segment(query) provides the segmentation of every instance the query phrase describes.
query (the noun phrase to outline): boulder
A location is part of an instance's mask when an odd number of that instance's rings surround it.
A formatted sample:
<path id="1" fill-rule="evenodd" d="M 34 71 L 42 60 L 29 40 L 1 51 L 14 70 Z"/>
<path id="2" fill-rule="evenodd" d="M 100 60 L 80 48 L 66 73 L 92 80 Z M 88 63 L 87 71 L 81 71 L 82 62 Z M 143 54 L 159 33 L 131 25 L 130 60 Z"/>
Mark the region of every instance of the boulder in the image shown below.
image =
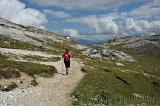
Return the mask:
<path id="1" fill-rule="evenodd" d="M 89 53 L 90 54 L 96 54 L 100 52 L 96 49 L 91 49 Z"/>
<path id="2" fill-rule="evenodd" d="M 100 58 L 102 57 L 101 54 L 97 53 L 98 54 L 90 54 L 88 55 L 91 59 Z"/>

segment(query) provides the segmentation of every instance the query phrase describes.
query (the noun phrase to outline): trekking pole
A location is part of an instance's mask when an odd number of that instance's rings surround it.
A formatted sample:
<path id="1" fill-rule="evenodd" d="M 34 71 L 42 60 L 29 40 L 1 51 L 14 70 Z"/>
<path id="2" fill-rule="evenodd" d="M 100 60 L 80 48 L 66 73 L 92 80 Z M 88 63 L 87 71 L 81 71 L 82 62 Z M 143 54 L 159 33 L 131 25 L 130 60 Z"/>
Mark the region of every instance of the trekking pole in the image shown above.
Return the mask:
<path id="1" fill-rule="evenodd" d="M 74 69 L 74 59 L 72 57 L 72 65 Z"/>
<path id="2" fill-rule="evenodd" d="M 63 58 L 61 56 L 61 70 L 63 73 Z"/>

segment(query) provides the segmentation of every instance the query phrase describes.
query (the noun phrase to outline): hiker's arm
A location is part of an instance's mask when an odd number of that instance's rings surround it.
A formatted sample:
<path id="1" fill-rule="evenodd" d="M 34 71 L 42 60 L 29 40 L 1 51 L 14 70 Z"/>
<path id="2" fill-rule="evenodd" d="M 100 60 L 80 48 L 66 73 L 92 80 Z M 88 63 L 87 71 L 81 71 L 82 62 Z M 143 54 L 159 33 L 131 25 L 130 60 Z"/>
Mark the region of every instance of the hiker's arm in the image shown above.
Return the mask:
<path id="1" fill-rule="evenodd" d="M 63 53 L 62 58 L 64 58 L 64 54 Z"/>

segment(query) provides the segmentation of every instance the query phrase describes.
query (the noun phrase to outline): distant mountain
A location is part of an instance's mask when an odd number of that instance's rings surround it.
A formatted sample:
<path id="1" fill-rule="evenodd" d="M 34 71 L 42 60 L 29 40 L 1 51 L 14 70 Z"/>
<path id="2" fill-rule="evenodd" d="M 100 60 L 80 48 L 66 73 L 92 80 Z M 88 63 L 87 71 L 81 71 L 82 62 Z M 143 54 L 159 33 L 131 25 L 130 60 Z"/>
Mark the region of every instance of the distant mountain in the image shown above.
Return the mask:
<path id="1" fill-rule="evenodd" d="M 116 39 L 116 37 L 108 41 L 108 43 L 113 44 L 117 43 L 121 44 L 125 44 L 123 46 L 130 48 L 134 48 L 147 45 L 153 45 L 159 47 L 160 47 L 160 34 L 155 34 L 157 35 L 145 36 L 137 36 L 135 37 L 131 36 L 133 37 L 128 36 L 124 37 L 117 37 Z"/>
<path id="2" fill-rule="evenodd" d="M 110 40 L 106 43 L 106 46 L 108 46 L 113 49 L 129 50 L 131 51 L 136 50 L 136 51 L 142 53 L 140 54 L 144 54 L 153 55 L 157 57 L 157 56 L 160 57 L 160 34 L 155 34 L 157 35 L 148 36 L 128 37 L 124 37 L 114 38 Z"/>
<path id="3" fill-rule="evenodd" d="M 81 39 L 76 40 L 81 44 L 91 46 L 89 45 L 98 44 L 102 44 L 106 41 L 103 41 L 93 40 Z"/>

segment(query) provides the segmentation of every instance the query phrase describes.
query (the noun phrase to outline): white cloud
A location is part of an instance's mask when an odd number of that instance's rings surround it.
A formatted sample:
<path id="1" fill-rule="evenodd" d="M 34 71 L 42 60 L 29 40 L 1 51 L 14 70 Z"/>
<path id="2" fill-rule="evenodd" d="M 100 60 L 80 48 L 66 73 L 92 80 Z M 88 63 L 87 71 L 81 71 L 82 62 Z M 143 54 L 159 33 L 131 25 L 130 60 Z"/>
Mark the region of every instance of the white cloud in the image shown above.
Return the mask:
<path id="1" fill-rule="evenodd" d="M 74 29 L 64 29 L 61 31 L 61 35 L 62 34 L 66 36 L 74 37 L 78 37 L 79 35 L 78 31 Z"/>
<path id="2" fill-rule="evenodd" d="M 98 9 L 103 9 L 115 7 L 125 4 L 133 2 L 137 2 L 141 0 L 28 0 L 28 1 L 39 4 L 39 5 L 43 5 L 43 6 L 47 5 L 51 5 L 60 7 L 68 9 L 91 9 L 89 10 Z"/>
<path id="3" fill-rule="evenodd" d="M 40 25 L 43 25 L 46 21 L 46 20 L 45 16 L 38 11 L 33 9 L 24 9 L 20 12 L 16 14 L 18 15 L 14 16 L 13 17 L 13 21 L 17 23 L 19 23 L 25 25 L 42 26 Z"/>
<path id="4" fill-rule="evenodd" d="M 160 20 L 154 21 L 153 20 L 151 21 L 144 19 L 139 20 L 132 18 L 124 18 L 120 20 L 115 20 L 119 18 L 113 18 L 106 15 L 107 16 L 99 16 L 101 17 L 92 16 L 76 18 L 67 19 L 65 22 L 79 24 L 85 25 L 89 27 L 91 29 L 85 34 L 87 35 L 88 32 L 89 36 L 91 37 L 90 34 L 93 34 L 98 36 L 99 37 L 103 37 L 104 35 L 109 36 L 116 34 L 121 35 L 132 35 L 130 36 L 139 35 L 149 35 L 153 33 L 160 33 Z"/>
<path id="5" fill-rule="evenodd" d="M 117 24 L 119 23 L 115 21 L 110 17 L 98 17 L 100 18 L 93 16 L 89 16 L 91 17 L 82 17 L 78 19 L 78 18 L 71 19 L 69 20 L 68 18 L 67 22 L 76 23 L 80 23 L 86 25 L 91 28 L 92 33 L 91 34 L 89 30 L 88 32 L 81 34 L 83 33 L 76 31 L 78 30 L 68 29 L 64 29 L 62 34 L 64 35 L 68 35 L 72 37 L 77 38 L 97 40 L 103 40 L 109 38 L 115 34 L 126 36 L 145 35 L 149 35 L 157 33 L 160 33 L 160 21 L 156 21 L 140 20 L 135 19 L 131 18 L 126 18 L 120 21 L 121 24 Z"/>
<path id="6" fill-rule="evenodd" d="M 46 14 L 50 14 L 50 15 L 54 13 L 54 11 L 50 9 L 45 9 L 42 11 Z"/>
<path id="7" fill-rule="evenodd" d="M 148 0 L 147 2 L 144 0 L 29 0 L 32 2 L 37 3 L 41 5 L 50 5 L 67 9 L 84 9 L 89 10 L 106 9 L 114 7 L 116 7 L 115 11 L 111 12 L 112 13 L 96 16 L 88 16 L 84 17 L 70 18 L 73 16 L 63 11 L 57 11 L 45 10 L 44 14 L 45 13 L 47 14 L 51 14 L 55 17 L 60 18 L 64 18 L 68 17 L 68 19 L 64 20 L 64 24 L 66 24 L 65 22 L 69 23 L 73 23 L 77 25 L 78 26 L 79 24 L 84 25 L 89 27 L 88 35 L 88 36 L 92 37 L 89 34 L 95 34 L 94 38 L 98 37 L 98 38 L 106 36 L 110 36 L 116 33 L 118 34 L 133 35 L 148 35 L 154 32 L 159 33 L 160 31 L 160 0 Z M 134 8 L 134 9 L 128 12 L 120 13 L 116 12 L 120 5 L 121 5 L 133 2 L 139 2 L 141 1 L 145 1 L 145 4 L 140 5 L 138 8 Z M 77 35 L 75 29 L 74 31 L 70 29 L 65 29 L 65 32 L 71 33 L 71 35 Z M 79 31 L 82 29 L 78 29 Z M 87 32 L 86 35 L 87 37 Z"/>
<path id="8" fill-rule="evenodd" d="M 61 18 L 68 18 L 72 17 L 72 15 L 63 11 L 56 11 L 49 9 L 45 9 L 42 11 L 46 14 L 48 14 L 52 16 L 52 17 Z"/>
<path id="9" fill-rule="evenodd" d="M 71 15 L 65 12 L 61 11 L 56 11 L 55 13 L 54 11 L 54 15 L 60 18 L 68 18 L 73 17 Z"/>
<path id="10" fill-rule="evenodd" d="M 136 8 L 129 12 L 123 13 L 121 14 L 116 12 L 112 12 L 108 14 L 96 16 L 88 16 L 84 17 L 67 19 L 66 22 L 72 23 L 81 24 L 88 26 L 91 30 L 91 32 L 94 32 L 94 34 L 103 34 L 103 33 L 108 35 L 109 34 L 115 35 L 116 33 L 120 35 L 122 34 L 129 35 L 149 35 L 153 33 L 160 33 L 160 0 L 152 0 Z M 155 19 L 154 20 L 151 18 L 155 17 Z M 90 31 L 87 32 L 90 33 Z"/>
<path id="11" fill-rule="evenodd" d="M 95 40 L 93 41 L 98 40 L 102 41 L 101 40 L 103 41 L 108 38 L 109 38 L 111 37 L 108 37 L 112 35 L 107 36 L 109 35 L 106 36 L 106 34 L 83 34 L 78 31 L 74 29 L 65 29 L 58 31 L 54 31 L 56 32 L 63 36 L 69 36 L 73 38 L 80 39 L 91 40 Z"/>
<path id="12" fill-rule="evenodd" d="M 124 25 L 121 25 L 120 27 L 120 31 L 123 33 L 127 33 L 129 35 L 138 35 L 136 34 L 141 35 L 149 35 L 153 33 L 159 33 L 160 31 L 159 32 L 160 26 L 160 21 L 155 21 L 141 20 L 136 20 L 132 18 L 129 18 L 123 21 Z"/>
<path id="13" fill-rule="evenodd" d="M 104 33 L 110 33 L 108 34 L 113 33 L 117 33 L 118 31 L 118 25 L 114 22 L 112 17 L 101 17 L 99 18 L 95 16 L 88 16 L 90 17 L 85 17 L 75 18 L 67 19 L 66 22 L 74 23 L 78 23 L 86 25 L 90 28 L 92 29 L 93 33 L 101 34 Z"/>
<path id="14" fill-rule="evenodd" d="M 160 21 L 154 21 L 150 22 L 150 24 L 151 26 L 149 30 L 152 32 L 156 33 L 160 33 Z"/>
<path id="15" fill-rule="evenodd" d="M 26 25 L 31 25 L 39 27 L 43 27 L 44 29 L 44 25 L 47 21 L 47 20 L 44 14 L 43 15 L 40 11 L 33 9 L 29 8 L 25 8 L 25 4 L 17 0 L 1 0 L 0 5 L 0 17 L 4 18 L 16 23 Z"/>
<path id="16" fill-rule="evenodd" d="M 127 13 L 127 12 L 121 14 L 124 16 L 136 17 L 141 18 L 157 17 L 159 17 L 160 19 L 160 11 L 159 13 L 160 9 L 160 0 L 152 0 L 152 1 L 140 6 L 140 7 L 137 8 L 132 11 L 131 11 Z"/>
<path id="17" fill-rule="evenodd" d="M 124 28 L 127 28 L 125 29 L 130 30 L 136 32 L 141 32 L 142 30 L 142 28 L 138 25 L 136 23 L 134 20 L 135 19 L 129 18 L 125 20 L 125 23 Z"/>

